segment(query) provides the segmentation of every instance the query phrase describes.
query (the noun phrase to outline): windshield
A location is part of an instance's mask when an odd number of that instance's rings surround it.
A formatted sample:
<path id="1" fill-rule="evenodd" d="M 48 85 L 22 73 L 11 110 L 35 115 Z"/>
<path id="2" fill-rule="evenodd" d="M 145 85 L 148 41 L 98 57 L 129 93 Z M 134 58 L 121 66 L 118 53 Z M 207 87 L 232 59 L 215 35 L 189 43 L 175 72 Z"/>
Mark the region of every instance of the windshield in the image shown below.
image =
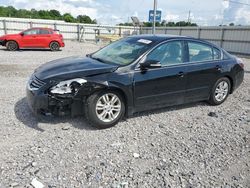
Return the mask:
<path id="1" fill-rule="evenodd" d="M 91 57 L 105 63 L 109 63 L 121 65 L 123 66 L 131 63 L 138 58 L 151 47 L 153 42 L 149 40 L 144 39 L 132 38 L 126 38 L 113 43 L 107 46 L 93 54 Z"/>

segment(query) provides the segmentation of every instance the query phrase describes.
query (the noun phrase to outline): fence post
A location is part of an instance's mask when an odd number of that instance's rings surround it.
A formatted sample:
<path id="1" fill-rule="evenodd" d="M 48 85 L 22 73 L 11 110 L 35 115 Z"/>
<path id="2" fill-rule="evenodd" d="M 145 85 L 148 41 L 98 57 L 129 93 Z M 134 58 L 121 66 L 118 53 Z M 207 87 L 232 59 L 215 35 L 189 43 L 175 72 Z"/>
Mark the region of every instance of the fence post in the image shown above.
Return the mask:
<path id="1" fill-rule="evenodd" d="M 57 30 L 57 25 L 55 21 L 54 26 L 54 30 Z"/>
<path id="2" fill-rule="evenodd" d="M 77 39 L 80 43 L 80 25 L 78 23 L 77 28 Z"/>
<path id="3" fill-rule="evenodd" d="M 225 28 L 222 27 L 221 32 L 220 43 L 220 47 L 223 47 L 224 37 Z"/>
<path id="4" fill-rule="evenodd" d="M 142 33 L 142 25 L 139 26 L 140 28 L 139 27 L 140 31 L 139 30 L 140 34 L 139 32 L 140 36 Z"/>
<path id="5" fill-rule="evenodd" d="M 33 26 L 32 20 L 30 23 L 30 28 L 34 27 Z"/>
<path id="6" fill-rule="evenodd" d="M 197 38 L 200 39 L 201 32 L 201 28 L 199 26 L 197 29 Z"/>
<path id="7" fill-rule="evenodd" d="M 180 37 L 182 34 L 182 28 L 180 26 L 179 33 Z"/>
<path id="8" fill-rule="evenodd" d="M 119 35 L 121 38 L 121 27 L 119 27 Z"/>
<path id="9" fill-rule="evenodd" d="M 167 34 L 167 28 L 165 28 L 165 34 Z"/>
<path id="10" fill-rule="evenodd" d="M 6 35 L 7 33 L 6 20 L 3 20 L 3 24 L 4 32 Z"/>

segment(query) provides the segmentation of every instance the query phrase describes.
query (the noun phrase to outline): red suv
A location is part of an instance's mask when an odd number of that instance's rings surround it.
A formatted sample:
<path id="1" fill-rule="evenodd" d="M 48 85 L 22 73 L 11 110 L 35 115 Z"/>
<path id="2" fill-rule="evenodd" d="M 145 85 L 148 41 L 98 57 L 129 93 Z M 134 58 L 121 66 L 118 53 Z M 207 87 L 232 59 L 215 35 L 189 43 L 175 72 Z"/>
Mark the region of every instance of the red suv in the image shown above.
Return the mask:
<path id="1" fill-rule="evenodd" d="M 65 46 L 63 39 L 63 37 L 59 32 L 58 30 L 54 30 L 49 28 L 30 28 L 32 29 L 25 30 L 18 34 L 8 34 L 0 37 L 0 45 L 5 46 L 8 50 L 13 51 L 17 50 L 21 48 L 48 48 L 52 50 L 53 51 L 58 51 L 60 48 Z"/>

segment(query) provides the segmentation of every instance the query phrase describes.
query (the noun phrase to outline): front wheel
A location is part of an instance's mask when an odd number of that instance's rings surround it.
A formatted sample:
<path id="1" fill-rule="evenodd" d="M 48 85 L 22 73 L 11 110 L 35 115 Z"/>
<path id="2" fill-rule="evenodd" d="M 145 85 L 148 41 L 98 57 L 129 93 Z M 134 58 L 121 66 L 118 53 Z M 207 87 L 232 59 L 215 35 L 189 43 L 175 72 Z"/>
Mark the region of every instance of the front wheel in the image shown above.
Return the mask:
<path id="1" fill-rule="evenodd" d="M 87 99 L 87 103 L 85 109 L 86 117 L 89 122 L 96 127 L 102 129 L 111 127 L 118 123 L 120 119 L 124 116 L 125 110 L 125 106 L 123 97 L 121 96 L 119 92 L 111 91 L 101 91 L 103 92 L 95 93 L 92 95 Z"/>
<path id="2" fill-rule="evenodd" d="M 59 51 L 60 47 L 59 43 L 57 42 L 51 42 L 50 45 L 50 50 L 53 51 Z"/>
<path id="3" fill-rule="evenodd" d="M 229 79 L 225 77 L 218 79 L 214 86 L 212 90 L 211 95 L 209 101 L 209 103 L 213 105 L 217 105 L 221 104 L 225 101 L 229 94 L 231 89 L 231 83 Z"/>
<path id="4" fill-rule="evenodd" d="M 11 51 L 15 51 L 18 50 L 19 46 L 18 46 L 17 42 L 13 41 L 8 41 L 6 44 L 6 46 L 7 50 Z"/>

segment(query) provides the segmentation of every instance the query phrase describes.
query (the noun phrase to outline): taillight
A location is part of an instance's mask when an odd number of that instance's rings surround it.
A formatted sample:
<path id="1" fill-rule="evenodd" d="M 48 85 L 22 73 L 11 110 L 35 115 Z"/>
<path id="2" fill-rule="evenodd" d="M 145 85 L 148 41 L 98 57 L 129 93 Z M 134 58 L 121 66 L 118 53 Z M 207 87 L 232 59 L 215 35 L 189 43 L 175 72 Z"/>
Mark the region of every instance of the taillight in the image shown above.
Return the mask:
<path id="1" fill-rule="evenodd" d="M 236 58 L 237 63 L 241 66 L 242 69 L 244 69 L 244 63 L 242 59 L 240 58 Z"/>

